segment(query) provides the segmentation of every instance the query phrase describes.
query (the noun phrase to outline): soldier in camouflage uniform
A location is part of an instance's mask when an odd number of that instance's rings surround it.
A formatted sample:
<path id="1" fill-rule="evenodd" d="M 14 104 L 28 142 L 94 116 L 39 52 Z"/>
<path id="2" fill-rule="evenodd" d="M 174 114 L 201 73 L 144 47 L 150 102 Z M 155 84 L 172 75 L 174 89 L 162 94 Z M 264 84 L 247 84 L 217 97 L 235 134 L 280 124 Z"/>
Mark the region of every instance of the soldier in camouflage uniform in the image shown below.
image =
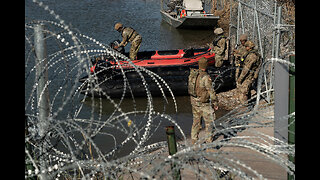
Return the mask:
<path id="1" fill-rule="evenodd" d="M 217 28 L 214 31 L 214 35 L 215 33 L 216 37 L 213 41 L 211 48 L 212 48 L 211 51 L 213 53 L 215 53 L 215 66 L 217 67 L 221 67 L 223 63 L 223 60 L 225 56 L 227 46 L 226 45 L 226 38 L 223 34 L 223 32 L 224 32 L 222 28 Z"/>
<path id="2" fill-rule="evenodd" d="M 239 94 L 239 98 L 240 102 L 244 104 L 248 99 L 249 91 L 251 87 L 253 82 L 257 79 L 262 62 L 261 61 L 261 57 L 259 53 L 258 53 L 256 49 L 254 49 L 255 45 L 253 42 L 249 41 L 245 42 L 245 46 L 248 52 L 243 58 L 245 59 L 243 67 L 240 75 L 236 82 Z"/>
<path id="3" fill-rule="evenodd" d="M 129 58 L 132 60 L 135 60 L 140 47 L 142 41 L 142 37 L 138 34 L 139 33 L 132 28 L 130 27 L 122 27 L 124 26 L 120 23 L 116 23 L 115 26 L 115 30 L 116 30 L 121 33 L 123 39 L 119 46 L 123 46 L 124 47 L 126 46 L 128 42 L 131 42 L 131 46 L 129 54 Z"/>
<path id="4" fill-rule="evenodd" d="M 170 2 L 166 5 L 170 8 L 165 12 L 169 13 L 174 11 L 176 6 L 182 6 L 182 0 L 170 0 Z"/>
<path id="5" fill-rule="evenodd" d="M 212 125 L 215 118 L 215 110 L 218 110 L 218 100 L 215 92 L 212 86 L 212 81 L 208 73 L 205 71 L 208 65 L 207 59 L 203 57 L 199 61 L 199 69 L 191 69 L 189 77 L 188 87 L 188 91 L 190 95 L 192 108 L 193 118 L 193 122 L 191 132 L 191 137 L 193 145 L 199 138 L 198 137 L 201 127 L 201 116 L 205 123 L 206 142 L 212 142 Z M 197 75 L 193 76 L 194 72 Z"/>
<path id="6" fill-rule="evenodd" d="M 244 58 L 243 58 L 247 53 L 246 47 L 244 45 L 247 41 L 247 35 L 245 34 L 241 34 L 240 37 L 240 41 L 241 43 L 239 47 L 238 48 L 234 50 L 233 54 L 235 58 L 235 63 L 234 63 L 236 68 L 235 75 L 235 81 L 237 81 L 239 74 L 240 68 L 242 68 L 241 65 L 243 64 Z"/>

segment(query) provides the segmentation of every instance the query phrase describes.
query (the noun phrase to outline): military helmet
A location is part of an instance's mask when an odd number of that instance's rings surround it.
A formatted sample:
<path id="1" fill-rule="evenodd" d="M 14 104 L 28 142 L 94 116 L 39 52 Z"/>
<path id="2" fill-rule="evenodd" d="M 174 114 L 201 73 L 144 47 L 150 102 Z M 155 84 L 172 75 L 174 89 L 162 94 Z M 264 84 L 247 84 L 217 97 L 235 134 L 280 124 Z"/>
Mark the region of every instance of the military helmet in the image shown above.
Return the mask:
<path id="1" fill-rule="evenodd" d="M 214 34 L 219 35 L 223 33 L 224 32 L 222 28 L 217 28 L 214 30 Z"/>
<path id="2" fill-rule="evenodd" d="M 203 57 L 201 58 L 200 58 L 198 62 L 199 68 L 200 69 L 206 69 L 208 65 L 208 63 L 207 58 Z"/>
<path id="3" fill-rule="evenodd" d="M 243 40 L 245 40 L 246 42 L 247 38 L 247 34 L 241 34 L 240 37 L 240 41 Z"/>
<path id="4" fill-rule="evenodd" d="M 116 22 L 114 29 L 117 30 L 120 28 L 124 27 L 123 26 L 122 24 L 118 22 L 117 24 Z"/>
<path id="5" fill-rule="evenodd" d="M 243 45 L 247 47 L 254 48 L 255 46 L 255 45 L 252 41 L 248 41 Z"/>

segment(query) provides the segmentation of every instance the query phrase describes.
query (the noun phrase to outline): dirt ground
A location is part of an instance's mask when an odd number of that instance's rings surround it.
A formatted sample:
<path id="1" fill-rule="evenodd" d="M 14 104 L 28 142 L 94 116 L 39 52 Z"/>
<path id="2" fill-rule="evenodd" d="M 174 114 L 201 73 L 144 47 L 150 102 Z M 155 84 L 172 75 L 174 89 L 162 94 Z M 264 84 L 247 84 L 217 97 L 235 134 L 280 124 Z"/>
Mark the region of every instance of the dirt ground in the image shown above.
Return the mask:
<path id="1" fill-rule="evenodd" d="M 263 151 L 259 151 L 253 148 L 237 145 L 237 143 L 240 143 L 239 138 L 244 140 L 248 143 L 252 143 L 266 147 L 273 145 L 272 137 L 274 136 L 274 128 L 270 126 L 271 127 L 249 128 L 238 133 L 237 136 L 229 141 L 231 144 L 232 142 L 236 145 L 224 146 L 219 149 L 208 149 L 207 151 L 203 150 L 198 151 L 198 153 L 203 153 L 204 158 L 213 164 L 218 161 L 222 161 L 231 166 L 241 170 L 245 174 L 255 179 L 264 178 L 275 180 L 283 180 L 287 179 L 287 173 L 284 166 L 283 168 L 276 158 L 266 157 L 267 153 Z M 141 172 L 149 172 L 153 169 L 162 164 L 162 166 L 158 170 L 153 178 L 158 179 L 172 179 L 172 171 L 170 167 L 170 163 L 165 163 L 168 153 L 166 148 L 161 148 L 144 157 L 146 158 L 152 157 L 152 161 L 145 161 L 143 157 L 134 160 L 132 167 L 133 169 L 137 168 Z M 180 169 L 181 176 L 183 180 L 204 179 L 214 179 L 212 176 L 213 167 L 207 167 L 202 164 L 195 161 L 190 161 L 185 167 Z M 266 117 L 273 117 L 273 111 L 267 108 L 267 109 L 261 111 L 251 118 L 256 119 Z M 141 178 L 141 174 L 133 172 L 124 176 L 124 179 L 137 179 Z M 229 173 L 229 178 L 237 180 L 242 178 Z M 205 134 L 202 130 L 198 137 L 203 138 Z M 187 144 L 191 145 L 191 139 L 187 139 Z M 222 137 L 220 137 L 215 141 L 220 141 Z M 286 160 L 286 157 L 281 157 L 281 159 Z M 183 150 L 178 148 L 178 152 Z M 185 142 L 177 142 L 182 144 Z M 228 178 L 220 178 L 224 180 Z M 254 124 L 248 124 L 253 126 Z"/>

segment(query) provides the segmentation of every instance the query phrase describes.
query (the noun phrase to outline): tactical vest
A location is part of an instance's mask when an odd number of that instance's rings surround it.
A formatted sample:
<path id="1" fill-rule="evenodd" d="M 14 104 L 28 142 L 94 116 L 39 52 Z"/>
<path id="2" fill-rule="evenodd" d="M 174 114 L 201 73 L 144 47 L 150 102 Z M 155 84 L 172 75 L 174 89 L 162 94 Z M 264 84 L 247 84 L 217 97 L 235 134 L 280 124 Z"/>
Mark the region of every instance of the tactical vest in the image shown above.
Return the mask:
<path id="1" fill-rule="evenodd" d="M 122 32 L 122 37 L 127 36 L 127 40 L 128 42 L 132 42 L 133 39 L 138 35 L 139 35 L 133 28 L 129 27 L 125 27 Z"/>
<path id="2" fill-rule="evenodd" d="M 253 50 L 247 52 L 243 57 L 245 60 L 246 58 L 249 54 L 254 53 L 257 57 L 258 55 L 259 60 L 261 56 L 260 54 L 259 54 L 257 49 L 253 49 Z"/>
<path id="3" fill-rule="evenodd" d="M 228 60 L 229 56 L 228 58 L 229 52 L 228 54 L 229 48 L 229 39 L 227 38 L 223 35 L 220 35 L 213 40 L 213 45 L 216 46 L 220 47 L 218 44 L 218 43 L 223 37 L 225 40 L 225 47 L 223 51 L 223 54 L 221 55 L 224 55 L 223 60 Z"/>
<path id="4" fill-rule="evenodd" d="M 225 38 L 224 35 L 220 35 L 213 40 L 213 45 L 216 46 L 217 46 L 218 42 L 223 38 Z"/>
<path id="5" fill-rule="evenodd" d="M 253 76 L 255 80 L 258 77 L 259 71 L 260 68 L 262 63 L 261 62 L 261 56 L 257 49 L 254 49 L 250 51 L 246 53 L 247 54 L 242 57 L 245 59 L 246 59 L 249 54 L 254 53 L 258 58 L 256 62 L 252 65 L 252 71 L 254 71 L 254 75 Z"/>

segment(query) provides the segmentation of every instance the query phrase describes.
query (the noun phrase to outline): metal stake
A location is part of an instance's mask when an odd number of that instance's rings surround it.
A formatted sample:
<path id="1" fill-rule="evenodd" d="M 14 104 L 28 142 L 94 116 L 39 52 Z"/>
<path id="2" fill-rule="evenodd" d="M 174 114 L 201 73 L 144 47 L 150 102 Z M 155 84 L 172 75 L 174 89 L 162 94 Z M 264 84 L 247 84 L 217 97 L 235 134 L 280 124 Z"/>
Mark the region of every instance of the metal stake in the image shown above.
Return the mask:
<path id="1" fill-rule="evenodd" d="M 289 111 L 288 113 L 290 114 L 294 112 L 295 112 L 295 68 L 291 67 L 290 66 L 289 77 Z M 289 117 L 288 122 L 288 144 L 290 145 L 295 144 L 295 116 L 293 117 Z M 293 162 L 295 165 L 295 155 L 289 155 L 289 161 Z M 295 63 L 295 56 L 293 55 L 292 54 L 289 58 L 291 63 Z M 294 179 L 294 176 L 288 173 L 288 180 L 290 180 Z"/>
<path id="2" fill-rule="evenodd" d="M 169 155 L 172 155 L 176 153 L 177 152 L 177 148 L 175 136 L 174 126 L 167 126 L 166 129 L 167 140 L 169 152 Z M 171 163 L 171 168 L 173 171 L 173 179 L 177 180 L 181 180 L 180 170 L 181 169 L 177 168 L 175 163 L 173 163 L 172 165 Z"/>
<path id="3" fill-rule="evenodd" d="M 39 25 L 35 25 L 34 32 L 35 30 L 35 38 L 34 38 L 36 57 L 36 77 L 38 81 L 37 94 L 38 101 L 39 119 L 39 134 L 42 138 L 46 133 L 47 119 L 49 115 L 50 109 L 49 92 L 47 86 L 48 79 L 47 62 L 46 44 L 44 39 L 45 37 L 44 32 L 43 34 L 44 29 L 44 25 L 42 24 L 37 24 Z"/>
<path id="4" fill-rule="evenodd" d="M 275 62 L 274 75 L 275 77 L 274 82 L 274 104 L 275 102 L 274 109 L 274 137 L 284 141 L 287 142 L 288 134 L 287 130 L 288 120 L 287 116 L 288 114 L 288 102 L 289 74 L 289 69 L 288 65 L 279 62 Z M 278 18 L 277 22 L 278 24 L 276 27 L 276 39 L 275 58 L 279 58 L 280 44 L 280 38 L 281 32 L 280 28 L 281 20 L 281 14 L 282 6 L 278 7 Z"/>
<path id="5" fill-rule="evenodd" d="M 47 63 L 47 58 L 45 38 L 44 29 L 44 24 L 37 24 L 34 28 L 35 36 L 34 40 L 36 57 L 36 80 L 38 80 L 37 93 L 39 117 L 38 129 L 40 137 L 45 139 L 44 137 L 46 136 L 48 127 L 48 120 L 50 110 L 50 106 L 49 93 L 47 85 L 48 80 Z M 46 160 L 42 158 L 46 152 L 46 141 L 44 140 L 42 145 L 40 148 L 40 170 L 46 170 Z M 40 180 L 47 179 L 45 174 L 41 172 L 40 176 Z"/>

